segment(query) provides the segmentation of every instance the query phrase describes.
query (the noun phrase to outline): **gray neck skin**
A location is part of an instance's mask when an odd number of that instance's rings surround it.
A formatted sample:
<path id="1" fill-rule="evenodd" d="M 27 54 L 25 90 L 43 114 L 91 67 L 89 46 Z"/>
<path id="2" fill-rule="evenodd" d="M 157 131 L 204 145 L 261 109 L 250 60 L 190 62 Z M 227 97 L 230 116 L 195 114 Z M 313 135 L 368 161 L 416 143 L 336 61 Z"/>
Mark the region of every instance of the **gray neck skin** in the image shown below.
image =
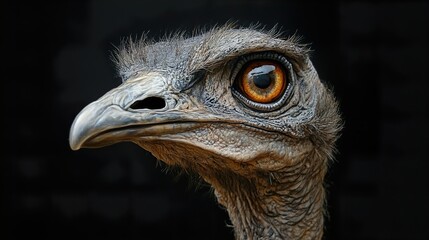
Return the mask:
<path id="1" fill-rule="evenodd" d="M 243 177 L 233 173 L 225 176 L 225 172 L 206 178 L 212 184 L 219 202 L 227 208 L 231 220 L 234 227 L 236 239 L 321 239 L 323 234 L 324 209 L 325 194 L 323 186 L 323 179 L 326 172 L 326 166 L 325 161 L 316 161 L 309 159 L 293 166 L 289 166 L 282 171 L 269 174 L 265 173 L 256 174 L 252 177 Z"/>

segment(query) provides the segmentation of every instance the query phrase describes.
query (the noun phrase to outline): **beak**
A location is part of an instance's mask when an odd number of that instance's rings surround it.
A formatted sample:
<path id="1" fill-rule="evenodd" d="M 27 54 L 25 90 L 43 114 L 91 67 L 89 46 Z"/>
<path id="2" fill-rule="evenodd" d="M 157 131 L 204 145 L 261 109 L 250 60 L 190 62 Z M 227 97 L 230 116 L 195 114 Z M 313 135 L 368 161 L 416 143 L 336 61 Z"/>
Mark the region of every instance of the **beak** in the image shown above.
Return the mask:
<path id="1" fill-rule="evenodd" d="M 181 117 L 176 114 L 165 114 L 166 111 L 174 108 L 176 101 L 172 98 L 165 95 L 166 89 L 166 79 L 160 75 L 155 73 L 151 73 L 128 80 L 118 87 L 105 94 L 103 97 L 85 107 L 76 117 L 71 127 L 69 141 L 71 149 L 77 150 L 83 147 L 89 148 L 106 146 L 121 141 L 133 141 L 140 136 L 151 136 L 173 130 L 174 127 L 162 124 L 176 121 Z M 153 99 L 157 100 L 157 104 L 153 104 Z"/>
<path id="2" fill-rule="evenodd" d="M 82 147 L 102 147 L 102 144 L 89 144 L 91 139 L 99 134 L 107 131 L 114 126 L 126 126 L 127 122 L 132 123 L 131 118 L 126 118 L 126 112 L 120 106 L 109 103 L 106 101 L 102 101 L 98 100 L 90 104 L 86 107 L 78 114 L 73 123 L 70 132 L 69 142 L 71 149 L 76 150 L 80 149 Z M 104 141 L 104 145 L 108 145 L 110 144 Z"/>

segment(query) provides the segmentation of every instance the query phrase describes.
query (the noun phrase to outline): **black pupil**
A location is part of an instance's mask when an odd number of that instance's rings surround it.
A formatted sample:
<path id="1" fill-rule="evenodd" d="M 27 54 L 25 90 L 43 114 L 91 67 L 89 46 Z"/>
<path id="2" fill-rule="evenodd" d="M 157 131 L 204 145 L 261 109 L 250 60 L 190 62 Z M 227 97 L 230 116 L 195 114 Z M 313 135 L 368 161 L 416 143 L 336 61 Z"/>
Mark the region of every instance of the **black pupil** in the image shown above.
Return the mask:
<path id="1" fill-rule="evenodd" d="M 265 89 L 269 87 L 273 81 L 275 77 L 274 75 L 275 67 L 276 66 L 270 65 L 262 65 L 251 70 L 249 73 L 250 78 L 253 79 L 254 84 L 259 88 Z"/>

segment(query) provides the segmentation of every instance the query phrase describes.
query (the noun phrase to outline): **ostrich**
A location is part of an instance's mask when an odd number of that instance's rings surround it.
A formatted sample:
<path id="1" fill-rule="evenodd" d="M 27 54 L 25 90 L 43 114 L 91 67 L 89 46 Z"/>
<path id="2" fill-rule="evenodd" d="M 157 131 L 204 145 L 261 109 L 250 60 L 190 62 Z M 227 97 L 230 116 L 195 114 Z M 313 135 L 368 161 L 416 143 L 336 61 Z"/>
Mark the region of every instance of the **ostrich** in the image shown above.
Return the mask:
<path id="1" fill-rule="evenodd" d="M 309 58 L 308 49 L 299 43 L 295 37 L 283 38 L 274 30 L 267 31 L 255 28 L 243 28 L 224 26 L 187 38 L 180 34 L 155 43 L 146 40 L 130 41 L 116 51 L 115 60 L 123 83 L 83 109 L 74 120 L 70 132 L 70 145 L 72 149 L 101 147 L 123 141 L 130 141 L 149 151 L 158 159 L 171 166 L 177 166 L 187 171 L 195 172 L 212 187 L 218 202 L 226 208 L 233 225 L 236 239 L 321 239 L 323 234 L 325 195 L 323 182 L 341 125 L 338 105 L 331 92 L 320 80 Z"/>

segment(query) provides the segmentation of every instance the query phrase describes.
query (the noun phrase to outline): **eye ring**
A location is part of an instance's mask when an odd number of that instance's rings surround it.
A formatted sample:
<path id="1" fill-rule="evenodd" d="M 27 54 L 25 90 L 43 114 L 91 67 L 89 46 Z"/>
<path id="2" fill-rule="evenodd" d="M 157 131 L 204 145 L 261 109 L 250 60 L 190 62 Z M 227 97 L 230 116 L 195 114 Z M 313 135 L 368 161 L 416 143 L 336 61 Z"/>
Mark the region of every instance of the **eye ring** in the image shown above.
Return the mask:
<path id="1" fill-rule="evenodd" d="M 275 52 L 260 52 L 242 56 L 237 62 L 232 75 L 234 82 L 232 85 L 232 94 L 245 105 L 250 108 L 257 111 L 266 112 L 277 110 L 283 106 L 288 100 L 291 94 L 293 84 L 295 83 L 295 76 L 292 65 L 283 55 Z M 243 89 L 242 82 L 242 74 L 247 72 L 248 68 L 253 69 L 252 63 L 256 63 L 260 64 L 258 66 L 267 63 L 276 67 L 281 71 L 280 76 L 278 73 L 274 73 L 274 84 L 269 85 L 268 91 L 274 90 L 275 94 L 271 96 L 265 89 L 261 91 L 256 88 L 256 92 L 263 93 L 264 96 L 253 95 L 253 93 L 246 92 L 250 88 L 246 86 L 247 89 Z M 278 86 L 277 81 L 285 81 L 283 86 Z M 278 77 L 282 78 L 281 74 L 284 74 L 284 79 L 279 80 Z M 250 86 L 250 87 L 255 89 L 254 86 Z M 265 100 L 265 96 L 269 96 Z M 269 78 L 272 78 L 271 74 Z M 262 87 L 267 87 L 266 85 Z"/>

